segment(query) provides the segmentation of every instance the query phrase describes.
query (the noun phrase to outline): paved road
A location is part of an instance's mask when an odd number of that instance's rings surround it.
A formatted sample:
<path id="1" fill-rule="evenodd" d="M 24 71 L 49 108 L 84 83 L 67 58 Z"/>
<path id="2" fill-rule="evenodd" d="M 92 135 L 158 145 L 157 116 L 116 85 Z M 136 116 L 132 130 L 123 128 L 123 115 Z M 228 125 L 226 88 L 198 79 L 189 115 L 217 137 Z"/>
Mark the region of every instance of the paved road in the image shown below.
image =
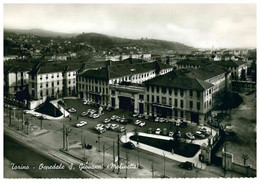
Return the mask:
<path id="1" fill-rule="evenodd" d="M 44 124 L 43 128 L 51 130 L 52 134 L 47 134 L 35 137 L 34 139 L 40 142 L 44 143 L 48 142 L 48 146 L 52 148 L 57 149 L 62 147 L 62 125 L 63 123 L 71 125 L 77 123 L 77 119 L 74 115 L 71 122 L 67 117 L 61 120 L 55 120 L 50 121 L 48 120 L 44 120 Z M 219 177 L 221 172 L 214 173 L 201 170 L 186 171 L 178 167 L 178 162 L 166 159 L 166 165 L 165 163 L 166 171 L 166 175 L 171 177 Z M 100 120 L 95 120 L 88 118 L 89 125 L 81 128 L 73 128 L 72 134 L 70 136 L 70 140 L 71 144 L 81 140 L 81 131 L 82 129 L 83 136 L 86 135 L 87 143 L 97 146 L 96 142 L 97 138 L 97 135 L 93 128 Z M 152 162 L 154 162 L 155 167 L 157 171 L 157 176 L 163 174 L 163 170 L 164 166 L 163 161 L 163 157 L 161 157 L 152 153 L 144 151 L 140 151 L 140 155 L 141 165 L 145 166 L 149 171 L 151 167 Z M 117 137 L 117 133 L 111 131 L 107 131 L 102 137 L 101 142 L 101 149 L 103 144 L 105 144 L 106 148 L 111 145 L 116 138 Z M 125 153 L 128 152 L 130 156 L 130 161 L 137 163 L 138 159 L 138 152 L 135 150 L 127 150 L 121 147 L 121 156 L 125 158 Z M 34 117 L 31 117 L 31 122 L 34 124 L 39 126 L 40 120 Z M 16 157 L 13 152 L 8 152 L 7 155 L 12 155 L 8 158 Z M 33 178 L 34 176 L 49 177 L 36 172 L 36 175 L 32 176 Z M 105 152 L 112 154 L 112 149 L 110 149 Z M 9 123 L 6 121 L 8 117 L 5 117 L 5 123 Z M 59 177 L 65 177 L 64 173 Z M 17 126 L 14 120 L 14 125 L 12 126 Z M 30 115 L 26 115 L 26 117 L 30 117 Z M 66 175 L 67 177 L 71 177 L 70 175 Z M 186 176 L 183 175 L 184 171 Z M 49 135 L 55 136 L 53 137 Z M 4 149 L 7 150 L 7 148 Z"/>
<path id="2" fill-rule="evenodd" d="M 42 162 L 45 166 L 52 166 L 56 163 L 57 165 L 61 164 L 54 161 L 53 161 L 49 158 L 40 154 L 35 150 L 29 149 L 23 145 L 18 143 L 8 136 L 4 135 L 4 155 L 5 159 L 4 160 L 4 164 L 6 169 L 4 171 L 4 177 L 7 178 L 12 178 L 18 175 L 18 176 L 22 177 L 41 178 L 85 178 L 79 170 L 72 171 L 68 169 L 67 165 L 65 169 L 59 170 L 41 170 L 40 171 L 39 166 Z M 30 170 L 23 170 L 21 171 L 17 170 L 13 170 L 12 167 L 11 163 L 21 166 L 21 165 L 25 166 L 29 166 Z M 16 172 L 15 174 L 13 173 Z"/>

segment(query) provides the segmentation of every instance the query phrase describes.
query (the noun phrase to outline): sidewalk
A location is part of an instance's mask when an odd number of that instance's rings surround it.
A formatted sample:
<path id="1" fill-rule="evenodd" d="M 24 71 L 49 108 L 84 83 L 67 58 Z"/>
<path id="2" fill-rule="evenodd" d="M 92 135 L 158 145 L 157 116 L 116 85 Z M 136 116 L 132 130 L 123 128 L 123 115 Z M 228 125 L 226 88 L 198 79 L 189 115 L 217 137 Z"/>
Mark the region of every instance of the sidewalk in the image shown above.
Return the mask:
<path id="1" fill-rule="evenodd" d="M 16 138 L 29 145 L 29 147 L 39 150 L 43 154 L 47 155 L 54 159 L 56 159 L 67 165 L 74 163 L 75 167 L 78 167 L 86 162 L 84 158 L 84 151 L 81 147 L 79 136 L 76 132 L 69 137 L 70 143 L 70 147 L 69 151 L 61 151 L 62 145 L 62 129 L 56 130 L 41 130 L 35 126 L 33 132 L 28 135 L 17 129 L 18 122 L 13 119 L 13 126 L 9 128 L 7 118 L 5 117 L 4 129 L 6 133 Z M 114 173 L 112 168 L 100 169 L 86 169 L 84 172 L 96 178 L 124 178 L 127 176 L 129 178 L 152 178 L 151 165 L 153 161 L 156 169 L 154 176 L 159 179 L 163 174 L 163 158 L 160 156 L 155 156 L 145 151 L 140 151 L 141 164 L 144 168 L 140 169 L 135 168 L 138 164 L 138 160 L 135 152 L 127 150 L 120 148 L 120 153 L 121 163 L 126 167 L 126 152 L 129 152 L 129 161 L 128 166 L 132 166 L 132 169 L 128 169 L 126 174 L 125 168 L 120 170 L 120 174 Z M 171 178 L 192 177 L 220 177 L 222 173 L 221 168 L 216 172 L 210 172 L 206 169 L 204 170 L 196 169 L 191 171 L 183 170 L 178 167 L 178 163 L 166 159 L 166 176 Z M 94 147 L 90 150 L 85 149 L 85 155 L 88 162 L 87 166 L 99 166 L 103 164 L 103 156 L 102 147 L 100 152 L 97 151 L 97 146 L 95 146 L 96 137 L 97 135 L 90 132 L 85 132 L 89 136 L 88 141 Z M 105 165 L 113 163 L 113 153 L 112 149 L 107 149 L 110 144 L 106 144 L 112 140 L 104 137 L 102 138 L 103 144 L 106 145 L 105 158 Z M 211 170 L 214 170 L 213 166 Z M 115 153 L 117 154 L 117 149 Z"/>

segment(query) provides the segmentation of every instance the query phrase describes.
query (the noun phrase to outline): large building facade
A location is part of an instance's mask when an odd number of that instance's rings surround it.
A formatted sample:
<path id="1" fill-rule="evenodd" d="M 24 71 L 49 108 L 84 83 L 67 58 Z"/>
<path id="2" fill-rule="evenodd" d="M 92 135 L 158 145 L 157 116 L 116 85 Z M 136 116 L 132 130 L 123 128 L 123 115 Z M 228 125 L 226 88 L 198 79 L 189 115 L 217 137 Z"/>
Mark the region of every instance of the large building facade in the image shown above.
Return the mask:
<path id="1" fill-rule="evenodd" d="M 147 81 L 145 83 L 146 88 L 144 102 L 145 100 L 145 114 L 156 116 L 160 116 L 167 117 L 171 119 L 185 119 L 186 121 L 195 122 L 199 124 L 203 124 L 208 118 L 211 114 L 211 110 L 213 106 L 212 101 L 212 95 L 213 85 L 207 82 L 194 78 L 185 77 L 177 75 L 175 71 L 169 73 L 155 78 Z"/>
<path id="2" fill-rule="evenodd" d="M 20 67 L 12 67 L 4 72 L 4 95 L 9 98 L 15 98 L 17 93 L 17 92 L 25 90 L 27 88 L 29 83 L 29 79 L 28 70 L 21 69 Z"/>
<path id="3" fill-rule="evenodd" d="M 48 97 L 53 97 L 58 98 L 64 96 L 72 95 L 76 93 L 76 81 L 77 69 L 66 67 L 53 66 L 51 67 L 44 66 L 44 67 L 39 66 L 35 66 L 29 73 L 29 91 L 30 99 L 34 100 L 45 99 Z"/>
<path id="4" fill-rule="evenodd" d="M 77 86 L 79 97 L 82 98 L 89 99 L 101 105 L 114 107 L 115 109 L 121 108 L 130 110 L 133 112 L 144 112 L 144 98 L 145 88 L 142 83 L 145 81 L 172 71 L 172 66 L 166 65 L 156 61 L 149 63 L 127 64 L 102 67 L 101 69 L 93 70 L 89 70 L 82 73 L 78 75 L 77 80 L 78 86 Z"/>

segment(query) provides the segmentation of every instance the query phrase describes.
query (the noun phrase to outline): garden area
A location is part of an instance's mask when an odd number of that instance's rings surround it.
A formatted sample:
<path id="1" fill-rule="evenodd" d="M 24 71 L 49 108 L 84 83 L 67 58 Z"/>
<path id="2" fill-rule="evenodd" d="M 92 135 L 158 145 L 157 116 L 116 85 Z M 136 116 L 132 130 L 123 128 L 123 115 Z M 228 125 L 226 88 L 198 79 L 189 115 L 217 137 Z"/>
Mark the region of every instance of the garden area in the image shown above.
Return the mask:
<path id="1" fill-rule="evenodd" d="M 132 135 L 134 136 L 130 136 L 130 139 L 150 146 L 158 148 L 172 153 L 172 149 L 174 152 L 174 153 L 185 157 L 191 157 L 195 156 L 200 149 L 200 146 L 198 145 L 181 142 L 177 140 L 166 140 L 148 137 L 136 135 Z"/>

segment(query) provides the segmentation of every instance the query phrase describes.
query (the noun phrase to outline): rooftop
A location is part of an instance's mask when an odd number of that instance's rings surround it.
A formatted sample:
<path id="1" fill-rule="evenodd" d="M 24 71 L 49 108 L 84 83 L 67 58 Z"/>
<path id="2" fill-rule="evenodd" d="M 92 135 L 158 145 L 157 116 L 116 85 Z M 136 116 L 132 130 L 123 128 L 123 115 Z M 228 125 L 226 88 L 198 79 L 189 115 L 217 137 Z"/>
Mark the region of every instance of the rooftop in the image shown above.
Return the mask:
<path id="1" fill-rule="evenodd" d="M 125 76 L 133 75 L 134 74 L 143 73 L 154 70 L 160 70 L 168 68 L 172 68 L 172 66 L 155 61 L 156 62 L 145 63 L 131 64 L 127 64 L 121 65 L 123 64 L 116 65 L 112 65 L 104 67 L 100 68 L 102 69 L 93 70 L 89 70 L 79 75 L 87 77 L 104 79 L 117 78 Z"/>
<path id="2" fill-rule="evenodd" d="M 184 76 L 178 76 L 178 74 L 174 71 L 173 71 L 163 75 L 162 75 L 146 81 L 144 83 L 147 85 L 153 85 L 158 86 L 175 88 L 182 89 L 190 89 L 199 91 L 203 91 L 213 86 L 212 84 L 208 83 L 196 78 L 192 78 Z"/>
<path id="3" fill-rule="evenodd" d="M 188 65 L 199 66 L 203 66 L 210 65 L 210 61 L 203 59 L 185 59 L 185 60 L 178 62 L 177 61 L 177 65 Z"/>

